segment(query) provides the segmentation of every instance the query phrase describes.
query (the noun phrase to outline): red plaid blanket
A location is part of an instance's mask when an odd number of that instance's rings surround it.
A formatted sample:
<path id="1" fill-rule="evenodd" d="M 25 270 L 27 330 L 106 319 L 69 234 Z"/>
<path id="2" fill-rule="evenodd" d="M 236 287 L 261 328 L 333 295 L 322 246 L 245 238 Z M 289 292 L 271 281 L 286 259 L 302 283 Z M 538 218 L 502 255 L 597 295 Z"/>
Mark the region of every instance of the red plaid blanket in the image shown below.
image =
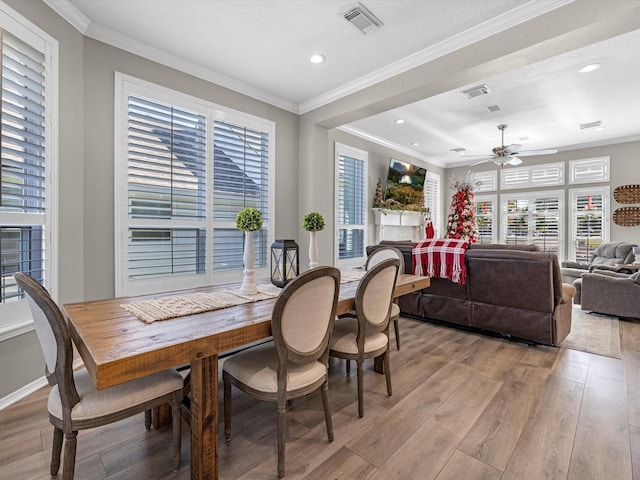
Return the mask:
<path id="1" fill-rule="evenodd" d="M 429 239 L 417 243 L 412 250 L 412 258 L 413 274 L 439 278 L 446 278 L 455 283 L 466 284 L 466 269 L 464 259 L 465 252 L 468 247 L 468 242 L 456 239 Z"/>

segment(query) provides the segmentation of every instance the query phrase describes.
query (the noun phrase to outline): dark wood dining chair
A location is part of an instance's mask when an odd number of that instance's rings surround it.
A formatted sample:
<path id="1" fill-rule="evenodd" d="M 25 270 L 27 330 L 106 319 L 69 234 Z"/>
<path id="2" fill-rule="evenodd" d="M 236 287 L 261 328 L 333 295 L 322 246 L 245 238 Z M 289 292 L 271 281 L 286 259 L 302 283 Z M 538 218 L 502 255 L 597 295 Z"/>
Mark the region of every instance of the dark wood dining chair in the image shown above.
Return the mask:
<path id="1" fill-rule="evenodd" d="M 357 360 L 358 413 L 361 419 L 364 413 L 364 390 L 363 386 L 364 370 L 364 360 L 381 356 L 383 361 L 388 395 L 392 395 L 391 377 L 389 361 L 389 322 L 394 290 L 400 261 L 396 259 L 386 259 L 369 269 L 358 285 L 355 300 L 355 316 L 342 316 L 335 324 L 330 342 L 329 356 L 350 360 Z"/>
<path id="2" fill-rule="evenodd" d="M 394 247 L 384 247 L 376 250 L 369 255 L 364 269 L 368 270 L 382 261 L 391 258 L 397 258 L 400 262 L 398 271 L 398 275 L 405 272 L 405 267 L 404 258 L 400 250 Z M 391 304 L 390 322 L 393 322 L 397 350 L 400 350 L 400 343 L 399 320 L 401 314 L 399 305 L 395 302 Z"/>
<path id="3" fill-rule="evenodd" d="M 72 370 L 73 354 L 72 341 L 64 316 L 45 288 L 26 273 L 15 273 L 14 277 L 19 287 L 26 295 L 32 315 L 38 339 L 45 358 L 47 379 L 52 388 L 48 398 L 49 419 L 54 427 L 54 431 L 50 474 L 55 477 L 58 473 L 64 435 L 65 442 L 63 480 L 72 480 L 74 476 L 77 438 L 78 431 L 105 425 L 145 411 L 145 425 L 148 431 L 151 425 L 151 409 L 169 402 L 172 408 L 173 436 L 173 465 L 175 472 L 180 468 L 181 432 L 181 407 L 183 383 L 182 377 L 176 370 L 165 370 L 143 378 L 98 391 L 86 369 Z"/>
<path id="4" fill-rule="evenodd" d="M 335 318 L 340 286 L 340 271 L 333 267 L 317 267 L 298 276 L 285 287 L 274 304 L 271 324 L 273 341 L 250 348 L 227 358 L 223 364 L 225 439 L 231 441 L 231 384 L 245 393 L 261 400 L 277 402 L 278 422 L 278 441 L 277 445 L 278 459 L 278 478 L 285 477 L 285 463 L 286 407 L 289 400 L 305 396 L 320 388 L 328 439 L 333 442 L 333 428 L 328 393 L 328 344 Z"/>

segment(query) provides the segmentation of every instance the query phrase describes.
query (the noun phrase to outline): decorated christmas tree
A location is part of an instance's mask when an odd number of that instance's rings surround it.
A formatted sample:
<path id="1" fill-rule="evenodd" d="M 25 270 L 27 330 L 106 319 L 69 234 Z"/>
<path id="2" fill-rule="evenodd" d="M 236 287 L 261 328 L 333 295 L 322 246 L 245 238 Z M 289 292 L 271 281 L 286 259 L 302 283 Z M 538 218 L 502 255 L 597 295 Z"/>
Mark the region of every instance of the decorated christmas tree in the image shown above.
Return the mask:
<path id="1" fill-rule="evenodd" d="M 447 237 L 464 240 L 470 243 L 477 243 L 477 232 L 476 223 L 474 217 L 474 204 L 473 200 L 474 196 L 473 191 L 476 185 L 470 178 L 470 172 L 468 172 L 464 180 L 457 180 L 452 176 L 451 187 L 456 191 L 452 197 L 452 201 L 449 211 L 447 229 Z"/>
<path id="2" fill-rule="evenodd" d="M 375 192 L 374 200 L 373 205 L 374 208 L 379 208 L 383 206 L 383 194 L 382 189 L 381 180 L 379 177 L 377 184 Z"/>

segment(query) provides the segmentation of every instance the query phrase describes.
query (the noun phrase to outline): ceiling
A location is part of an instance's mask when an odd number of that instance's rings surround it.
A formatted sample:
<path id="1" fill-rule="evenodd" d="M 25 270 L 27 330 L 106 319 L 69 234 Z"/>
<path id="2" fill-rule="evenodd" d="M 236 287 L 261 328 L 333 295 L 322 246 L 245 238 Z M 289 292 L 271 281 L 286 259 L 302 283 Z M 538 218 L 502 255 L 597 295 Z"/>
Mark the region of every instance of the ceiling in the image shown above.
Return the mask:
<path id="1" fill-rule="evenodd" d="M 365 0 L 361 1 L 383 24 L 366 36 L 344 18 L 345 13 L 359 4 L 355 1 L 328 0 L 44 0 L 84 34 L 294 112 L 304 113 L 461 48 L 569 4 L 572 0 Z M 487 155 L 502 142 L 496 125 L 506 123 L 505 144 L 520 143 L 527 149 L 550 148 L 566 149 L 640 139 L 640 124 L 636 112 L 640 106 L 640 90 L 636 85 L 640 74 L 640 24 L 635 31 L 548 59 L 528 64 L 525 58 L 517 68 L 486 78 L 476 78 L 468 85 L 343 125 L 347 131 L 373 139 L 420 159 L 450 167 L 473 163 L 450 150 L 465 147 L 466 153 Z M 491 93 L 466 100 L 460 90 L 486 83 Z M 591 73 L 579 74 L 578 67 L 597 61 L 603 67 Z M 579 124 L 601 121 L 604 130 L 580 129 Z M 308 59 L 314 52 L 326 56 L 326 62 L 315 66 Z M 498 104 L 500 111 L 490 113 L 486 107 Z M 637 0 L 617 0 L 636 5 Z M 401 125 L 394 123 L 398 118 L 406 121 Z"/>

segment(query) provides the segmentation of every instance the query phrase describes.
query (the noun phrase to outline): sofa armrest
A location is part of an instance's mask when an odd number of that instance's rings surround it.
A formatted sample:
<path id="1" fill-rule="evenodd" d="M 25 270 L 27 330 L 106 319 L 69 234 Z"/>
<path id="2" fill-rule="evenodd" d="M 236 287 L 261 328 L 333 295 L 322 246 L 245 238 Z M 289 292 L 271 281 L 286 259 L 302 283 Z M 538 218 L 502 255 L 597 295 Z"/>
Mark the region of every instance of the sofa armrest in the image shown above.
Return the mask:
<path id="1" fill-rule="evenodd" d="M 562 286 L 562 298 L 560 303 L 571 303 L 577 292 L 577 291 L 576 287 L 572 285 L 567 283 L 563 283 Z"/>
<path id="2" fill-rule="evenodd" d="M 616 266 L 614 266 L 603 264 L 596 264 L 594 265 L 590 265 L 588 271 L 590 273 L 598 273 L 613 272 L 617 272 L 619 273 L 624 271 L 624 269 Z"/>
<path id="3" fill-rule="evenodd" d="M 560 264 L 562 268 L 571 268 L 575 269 L 588 270 L 589 266 L 588 264 L 580 262 L 572 261 L 564 261 Z"/>

